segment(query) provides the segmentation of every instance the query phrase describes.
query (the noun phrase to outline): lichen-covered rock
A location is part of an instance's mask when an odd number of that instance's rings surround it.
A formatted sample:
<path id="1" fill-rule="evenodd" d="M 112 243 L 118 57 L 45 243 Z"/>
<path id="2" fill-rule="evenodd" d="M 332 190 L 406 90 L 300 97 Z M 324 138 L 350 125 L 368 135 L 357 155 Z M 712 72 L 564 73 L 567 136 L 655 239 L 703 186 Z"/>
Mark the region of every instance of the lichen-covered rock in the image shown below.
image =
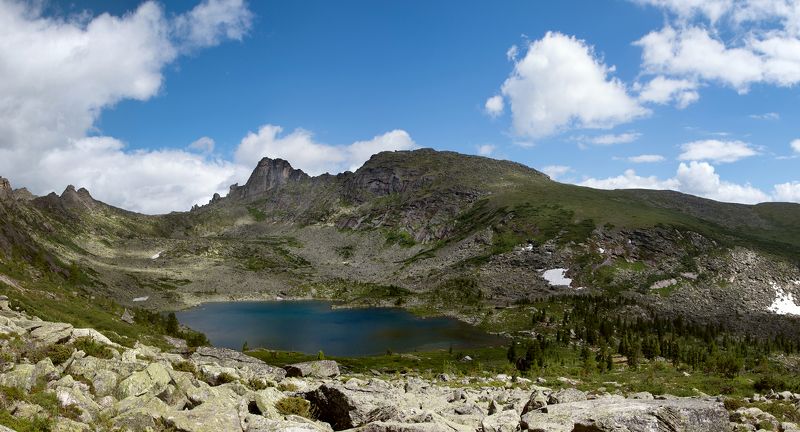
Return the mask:
<path id="1" fill-rule="evenodd" d="M 121 400 L 131 396 L 139 396 L 149 392 L 150 393 L 157 394 L 164 390 L 171 380 L 170 376 L 165 367 L 157 363 L 151 363 L 144 371 L 136 372 L 118 384 L 117 395 Z"/>
<path id="2" fill-rule="evenodd" d="M 271 366 L 260 360 L 246 355 L 240 352 L 224 348 L 206 347 L 199 347 L 191 357 L 192 361 L 199 365 L 213 365 L 235 369 L 238 375 L 243 379 L 248 380 L 258 377 L 268 377 L 274 381 L 280 381 L 286 376 L 286 372 L 282 369 Z"/>
<path id="3" fill-rule="evenodd" d="M 546 412 L 530 412 L 522 416 L 520 423 L 523 429 L 540 432 L 570 432 L 577 430 L 604 432 L 620 431 L 633 432 L 723 432 L 729 431 L 728 414 L 722 404 L 713 400 L 691 399 L 647 400 L 639 400 L 612 398 L 599 399 L 552 405 L 547 406 Z"/>
<path id="4" fill-rule="evenodd" d="M 283 393 L 274 388 L 267 388 L 267 389 L 256 392 L 254 396 L 254 401 L 258 409 L 262 416 L 272 419 L 276 419 L 281 417 L 275 406 L 275 404 L 286 396 Z"/>
<path id="5" fill-rule="evenodd" d="M 525 405 L 522 412 L 524 415 L 530 412 L 537 411 L 544 409 L 547 405 L 547 397 L 542 391 L 538 390 L 531 394 L 529 401 Z"/>
<path id="6" fill-rule="evenodd" d="M 211 398 L 191 410 L 173 411 L 164 419 L 165 424 L 178 430 L 188 432 L 210 432 L 233 431 L 242 431 L 242 426 L 240 420 L 238 407 L 239 403 L 238 398 L 228 395 L 220 395 Z"/>
<path id="7" fill-rule="evenodd" d="M 0 386 L 7 387 L 11 387 L 26 391 L 30 390 L 33 384 L 33 378 L 35 366 L 30 364 L 17 364 L 12 370 L 3 374 L 0 374 Z"/>
<path id="8" fill-rule="evenodd" d="M 291 377 L 305 377 L 328 378 L 336 377 L 340 375 L 338 364 L 334 361 L 330 360 L 320 360 L 316 361 L 312 361 L 292 364 L 283 367 L 286 371 L 286 376 Z"/>
<path id="9" fill-rule="evenodd" d="M 88 328 L 76 328 L 71 331 L 70 341 L 73 341 L 79 338 L 88 338 L 94 341 L 106 345 L 111 346 L 115 346 L 117 345 L 101 333 L 96 330 Z"/>
<path id="10" fill-rule="evenodd" d="M 547 401 L 548 405 L 574 402 L 583 401 L 587 400 L 587 396 L 585 392 L 578 390 L 574 388 L 566 388 L 557 391 L 550 394 Z"/>
<path id="11" fill-rule="evenodd" d="M 170 407 L 158 398 L 153 395 L 140 397 L 129 397 L 117 403 L 114 410 L 119 414 L 113 419 L 113 423 L 118 427 L 136 431 L 140 430 L 155 429 L 164 417 L 169 416 Z"/>
<path id="12" fill-rule="evenodd" d="M 481 423 L 482 431 L 485 432 L 514 432 L 518 430 L 520 421 L 520 415 L 515 411 L 511 410 L 507 410 L 485 417 Z"/>
<path id="13" fill-rule="evenodd" d="M 72 325 L 64 323 L 41 322 L 40 324 L 31 328 L 29 336 L 37 343 L 44 345 L 52 345 L 69 341 L 73 329 Z"/>

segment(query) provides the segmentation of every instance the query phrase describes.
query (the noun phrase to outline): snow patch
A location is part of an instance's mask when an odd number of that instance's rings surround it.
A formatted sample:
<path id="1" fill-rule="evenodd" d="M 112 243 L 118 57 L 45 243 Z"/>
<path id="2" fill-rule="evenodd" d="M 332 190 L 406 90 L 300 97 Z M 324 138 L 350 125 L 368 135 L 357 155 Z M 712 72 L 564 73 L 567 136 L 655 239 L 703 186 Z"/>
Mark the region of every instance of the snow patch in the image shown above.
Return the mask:
<path id="1" fill-rule="evenodd" d="M 152 260 L 154 260 L 158 259 L 161 255 L 161 253 L 164 251 L 159 251 L 159 252 L 152 256 L 151 257 Z"/>
<path id="2" fill-rule="evenodd" d="M 598 251 L 600 254 L 604 254 L 605 253 L 605 249 L 601 247 L 600 248 L 599 246 Z"/>
<path id="3" fill-rule="evenodd" d="M 779 315 L 800 315 L 800 306 L 795 301 L 793 294 L 785 292 L 780 288 L 776 287 L 776 297 L 771 306 L 769 306 L 768 311 L 773 312 Z"/>
<path id="4" fill-rule="evenodd" d="M 556 268 L 544 271 L 542 275 L 545 280 L 552 286 L 570 286 L 573 280 L 565 276 L 567 269 L 561 268 Z"/>
<path id="5" fill-rule="evenodd" d="M 148 300 L 149 298 L 149 296 L 145 296 L 143 297 L 138 297 L 133 299 L 132 301 L 135 302 L 143 302 Z"/>

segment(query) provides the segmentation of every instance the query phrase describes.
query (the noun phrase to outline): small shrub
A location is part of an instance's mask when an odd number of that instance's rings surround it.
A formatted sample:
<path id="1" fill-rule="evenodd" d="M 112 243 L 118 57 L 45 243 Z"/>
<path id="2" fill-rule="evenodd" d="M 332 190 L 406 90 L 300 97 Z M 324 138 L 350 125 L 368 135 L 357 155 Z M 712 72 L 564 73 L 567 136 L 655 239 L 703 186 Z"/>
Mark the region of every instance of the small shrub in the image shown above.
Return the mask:
<path id="1" fill-rule="evenodd" d="M 740 408 L 744 406 L 745 404 L 742 400 L 738 399 L 730 398 L 726 398 L 723 403 L 726 410 L 731 411 L 735 411 Z"/>
<path id="2" fill-rule="evenodd" d="M 321 349 L 318 353 L 318 360 L 325 360 L 325 355 L 323 351 Z"/>
<path id="3" fill-rule="evenodd" d="M 193 374 L 197 374 L 197 369 L 194 363 L 187 361 L 180 361 L 182 362 L 173 363 L 172 366 L 174 370 L 182 372 L 188 372 Z"/>
<path id="4" fill-rule="evenodd" d="M 49 357 L 54 365 L 58 365 L 62 364 L 68 360 L 71 356 L 73 352 L 73 348 L 71 346 L 63 345 L 52 345 L 46 349 L 43 353 L 45 357 Z"/>
<path id="5" fill-rule="evenodd" d="M 263 390 L 269 387 L 270 387 L 269 383 L 265 380 L 255 378 L 248 380 L 248 385 L 252 390 L 257 391 Z"/>
<path id="6" fill-rule="evenodd" d="M 217 383 L 221 385 L 222 384 L 230 383 L 236 381 L 236 377 L 235 377 L 229 373 L 225 372 L 222 372 L 217 378 Z"/>
<path id="7" fill-rule="evenodd" d="M 283 415 L 295 415 L 311 419 L 312 418 L 311 411 L 311 406 L 310 402 L 304 399 L 296 397 L 287 397 L 276 402 L 275 406 L 279 413 Z"/>
<path id="8" fill-rule="evenodd" d="M 89 356 L 104 359 L 111 359 L 114 355 L 112 349 L 100 343 L 89 337 L 82 337 L 75 340 L 73 344 L 75 348 L 84 352 Z"/>
<path id="9" fill-rule="evenodd" d="M 295 392 L 299 389 L 297 385 L 293 383 L 281 383 L 278 385 L 278 389 L 283 392 Z"/>

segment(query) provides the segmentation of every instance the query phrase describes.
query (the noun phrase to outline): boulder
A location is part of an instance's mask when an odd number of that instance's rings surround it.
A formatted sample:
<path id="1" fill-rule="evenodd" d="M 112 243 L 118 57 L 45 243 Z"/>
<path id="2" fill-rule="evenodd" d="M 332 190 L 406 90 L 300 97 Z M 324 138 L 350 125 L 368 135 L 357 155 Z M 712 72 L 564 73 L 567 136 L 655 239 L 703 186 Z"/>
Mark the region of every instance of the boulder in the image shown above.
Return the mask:
<path id="1" fill-rule="evenodd" d="M 269 419 L 258 415 L 251 414 L 244 416 L 243 424 L 245 432 L 328 432 L 332 431 L 329 425 L 322 423 L 318 423 L 311 420 L 296 416 L 289 416 L 285 419 Z"/>
<path id="2" fill-rule="evenodd" d="M 66 342 L 70 339 L 73 329 L 72 325 L 65 323 L 40 322 L 40 325 L 37 326 L 30 330 L 30 337 L 37 343 L 44 345 L 51 345 Z"/>
<path id="3" fill-rule="evenodd" d="M 523 415 L 520 424 L 523 429 L 540 432 L 571 432 L 575 430 L 602 432 L 721 432 L 729 430 L 728 414 L 722 404 L 714 400 L 680 398 L 665 400 L 640 400 L 613 398 L 602 398 L 547 406 L 544 413 L 533 411 Z"/>
<path id="4" fill-rule="evenodd" d="M 313 408 L 317 413 L 318 419 L 328 423 L 332 426 L 334 430 L 340 430 L 352 428 L 363 425 L 366 420 L 367 414 L 371 409 L 359 404 L 352 396 L 353 391 L 337 384 L 324 384 L 312 392 L 306 393 L 305 398 L 311 402 Z"/>
<path id="5" fill-rule="evenodd" d="M 335 377 L 340 375 L 338 364 L 332 360 L 320 360 L 318 361 L 313 361 L 291 364 L 283 367 L 286 371 L 286 376 L 291 377 L 304 377 L 327 378 Z"/>
<path id="6" fill-rule="evenodd" d="M 123 313 L 120 317 L 120 320 L 128 324 L 134 324 L 135 322 L 133 314 L 126 308 Z"/>
<path id="7" fill-rule="evenodd" d="M 511 410 L 507 410 L 486 417 L 481 421 L 482 432 L 514 432 L 518 430 L 520 419 L 519 414 L 515 411 Z"/>
<path id="8" fill-rule="evenodd" d="M 574 388 L 566 388 L 557 391 L 550 394 L 547 401 L 548 405 L 564 403 L 576 402 L 588 400 L 586 393 L 581 391 Z"/>
<path id="9" fill-rule="evenodd" d="M 238 375 L 245 380 L 249 380 L 253 378 L 269 378 L 276 382 L 281 380 L 286 376 L 286 372 L 282 369 L 271 366 L 260 360 L 237 351 L 223 348 L 207 347 L 199 347 L 190 359 L 199 365 L 207 364 L 236 369 Z"/>
<path id="10" fill-rule="evenodd" d="M 389 422 L 373 422 L 359 429 L 359 432 L 452 432 L 453 429 L 445 425 L 427 422 L 425 423 L 403 423 L 391 421 Z"/>
<path id="11" fill-rule="evenodd" d="M 117 427 L 124 428 L 128 428 L 132 430 L 152 430 L 156 429 L 163 418 L 169 415 L 169 407 L 162 401 L 158 397 L 150 395 L 151 396 L 136 397 L 132 396 L 122 400 L 116 404 L 115 410 L 118 414 L 112 421 Z"/>
<path id="12" fill-rule="evenodd" d="M 111 346 L 118 346 L 101 333 L 96 330 L 88 328 L 77 328 L 72 330 L 70 340 L 72 342 L 79 338 L 88 338 L 98 343 Z"/>
<path id="13" fill-rule="evenodd" d="M 101 408 L 93 399 L 85 385 L 75 385 L 71 387 L 58 387 L 56 390 L 56 396 L 60 406 L 63 408 L 72 407 L 77 409 L 79 413 L 78 418 L 82 423 L 90 423 L 101 409 Z"/>
<path id="14" fill-rule="evenodd" d="M 281 417 L 275 406 L 277 402 L 285 397 L 283 393 L 274 388 L 267 388 L 267 389 L 256 392 L 254 398 L 255 403 L 262 416 L 272 419 L 277 419 Z"/>
<path id="15" fill-rule="evenodd" d="M 526 414 L 530 412 L 542 410 L 547 407 L 547 398 L 543 392 L 538 390 L 531 394 L 529 401 L 525 405 L 523 409 L 522 414 Z"/>
<path id="16" fill-rule="evenodd" d="M 124 399 L 131 396 L 139 396 L 148 393 L 157 394 L 165 390 L 171 379 L 168 372 L 165 367 L 157 363 L 151 363 L 145 370 L 133 373 L 133 374 L 119 383 L 117 390 L 117 395 L 119 399 Z"/>
<path id="17" fill-rule="evenodd" d="M 176 411 L 171 412 L 164 420 L 165 424 L 177 430 L 188 432 L 210 432 L 233 431 L 242 431 L 242 426 L 240 420 L 238 407 L 239 403 L 238 398 L 225 395 L 221 395 L 207 400 L 198 406 L 190 410 Z"/>
<path id="18" fill-rule="evenodd" d="M 12 370 L 3 374 L 0 374 L 0 386 L 7 387 L 11 387 L 26 391 L 30 390 L 33 384 L 33 375 L 34 377 L 35 366 L 30 364 L 17 364 Z"/>
<path id="19" fill-rule="evenodd" d="M 651 393 L 647 392 L 637 392 L 639 393 L 635 393 L 628 395 L 629 400 L 630 399 L 649 400 L 654 400 L 654 396 Z"/>

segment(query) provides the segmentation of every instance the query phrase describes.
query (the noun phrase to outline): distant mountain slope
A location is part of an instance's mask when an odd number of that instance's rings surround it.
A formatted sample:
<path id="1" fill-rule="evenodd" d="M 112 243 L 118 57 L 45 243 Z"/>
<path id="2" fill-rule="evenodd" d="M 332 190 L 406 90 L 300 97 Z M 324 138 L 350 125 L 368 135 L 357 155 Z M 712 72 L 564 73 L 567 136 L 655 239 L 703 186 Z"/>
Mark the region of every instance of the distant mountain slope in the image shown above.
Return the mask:
<path id="1" fill-rule="evenodd" d="M 452 314 L 474 322 L 493 318 L 492 306 L 506 306 L 542 297 L 591 293 L 629 296 L 650 307 L 696 319 L 716 320 L 733 326 L 781 329 L 792 318 L 768 310 L 782 292 L 800 300 L 800 205 L 784 203 L 746 205 L 722 203 L 670 191 L 636 190 L 599 190 L 556 182 L 540 172 L 515 162 L 424 149 L 376 154 L 355 172 L 311 177 L 284 160 L 263 158 L 244 185 L 233 185 L 225 198 L 215 194 L 208 205 L 160 216 L 139 215 L 95 201 L 87 190 L 68 187 L 62 194 L 36 198 L 5 188 L 2 193 L 4 226 L 0 241 L 4 261 L 19 260 L 12 248 L 22 246 L 30 257 L 44 251 L 59 268 L 78 265 L 87 275 L 86 290 L 100 291 L 124 304 L 147 297 L 139 306 L 163 309 L 210 300 L 286 297 L 324 297 L 371 304 L 397 305 Z M 570 286 L 555 286 L 549 278 L 555 271 Z M 32 283 L 41 275 L 31 271 Z"/>

